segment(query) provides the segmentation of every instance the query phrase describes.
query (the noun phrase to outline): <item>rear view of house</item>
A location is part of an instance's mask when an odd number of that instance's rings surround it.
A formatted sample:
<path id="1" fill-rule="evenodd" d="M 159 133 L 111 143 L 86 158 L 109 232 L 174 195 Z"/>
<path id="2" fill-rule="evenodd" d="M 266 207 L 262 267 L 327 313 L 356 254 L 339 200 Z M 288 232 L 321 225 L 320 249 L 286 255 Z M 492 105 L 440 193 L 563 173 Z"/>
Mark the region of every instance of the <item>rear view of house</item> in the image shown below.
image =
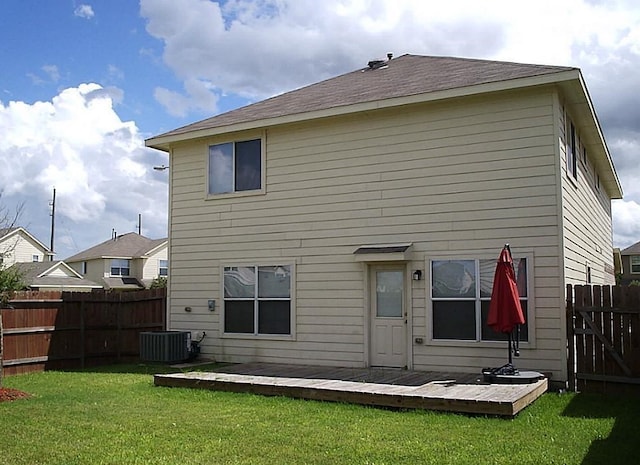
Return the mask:
<path id="1" fill-rule="evenodd" d="M 566 283 L 613 284 L 611 200 L 623 194 L 579 68 L 407 55 L 395 59 L 371 61 L 361 69 L 147 139 L 147 145 L 170 153 L 170 329 L 208 332 L 201 352 L 224 362 L 252 361 L 358 367 L 383 366 L 430 370 L 477 372 L 483 367 L 500 365 L 506 361 L 505 341 L 485 324 L 496 260 L 504 243 L 509 243 L 515 259 L 519 291 L 527 322 L 521 332 L 521 367 L 548 373 L 558 381 L 567 379 L 564 292 Z"/>

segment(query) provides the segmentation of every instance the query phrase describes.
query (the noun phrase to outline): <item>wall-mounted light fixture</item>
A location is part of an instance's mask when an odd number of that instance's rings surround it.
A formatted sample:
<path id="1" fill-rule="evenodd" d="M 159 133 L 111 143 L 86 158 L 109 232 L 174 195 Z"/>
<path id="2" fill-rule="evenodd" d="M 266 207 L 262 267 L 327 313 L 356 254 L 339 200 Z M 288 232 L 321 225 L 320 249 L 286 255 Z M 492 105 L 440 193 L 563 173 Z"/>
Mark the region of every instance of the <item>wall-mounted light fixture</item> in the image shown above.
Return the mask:
<path id="1" fill-rule="evenodd" d="M 422 279 L 422 270 L 415 270 L 413 273 L 412 278 L 413 276 L 413 280 L 418 281 Z"/>

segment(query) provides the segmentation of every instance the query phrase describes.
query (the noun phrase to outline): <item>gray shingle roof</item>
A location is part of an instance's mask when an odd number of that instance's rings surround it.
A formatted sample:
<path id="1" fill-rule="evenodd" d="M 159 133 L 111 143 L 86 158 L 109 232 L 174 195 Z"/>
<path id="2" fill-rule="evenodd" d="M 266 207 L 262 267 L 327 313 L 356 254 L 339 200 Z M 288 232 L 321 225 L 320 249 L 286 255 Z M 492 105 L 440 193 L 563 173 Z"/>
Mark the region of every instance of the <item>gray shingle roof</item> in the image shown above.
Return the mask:
<path id="1" fill-rule="evenodd" d="M 99 288 L 102 286 L 88 279 L 75 276 L 48 276 L 50 275 L 39 276 L 48 270 L 56 267 L 62 261 L 44 261 L 42 262 L 22 262 L 16 263 L 12 266 L 18 269 L 23 274 L 23 279 L 27 285 L 34 287 L 62 287 L 66 286 Z"/>
<path id="2" fill-rule="evenodd" d="M 403 97 L 465 87 L 576 70 L 578 68 L 526 64 L 448 57 L 419 56 L 406 54 L 389 61 L 388 66 L 377 69 L 364 68 L 295 90 L 170 131 L 156 137 L 167 137 L 204 129 L 208 129 L 271 118 L 309 112 L 398 97 Z"/>
<path id="3" fill-rule="evenodd" d="M 65 260 L 67 262 L 74 262 L 94 259 L 107 257 L 120 258 L 138 258 L 144 256 L 155 248 L 167 241 L 167 238 L 157 239 L 150 239 L 136 233 L 131 232 L 106 241 L 70 257 Z"/>
<path id="4" fill-rule="evenodd" d="M 640 242 L 638 242 L 621 251 L 621 255 L 640 255 Z"/>

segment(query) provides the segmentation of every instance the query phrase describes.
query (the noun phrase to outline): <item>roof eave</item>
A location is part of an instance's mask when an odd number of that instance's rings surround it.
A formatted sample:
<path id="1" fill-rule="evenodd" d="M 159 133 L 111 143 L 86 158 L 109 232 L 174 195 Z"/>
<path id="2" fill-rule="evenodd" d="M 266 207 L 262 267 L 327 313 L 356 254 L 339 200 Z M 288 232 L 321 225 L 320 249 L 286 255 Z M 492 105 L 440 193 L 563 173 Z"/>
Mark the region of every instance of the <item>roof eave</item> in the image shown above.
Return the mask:
<path id="1" fill-rule="evenodd" d="M 349 105 L 339 106 L 318 110 L 291 114 L 270 118 L 263 118 L 244 122 L 189 131 L 177 134 L 160 135 L 145 140 L 145 146 L 163 151 L 170 152 L 172 145 L 184 141 L 212 137 L 222 134 L 251 130 L 324 118 L 395 107 L 411 104 L 428 102 L 514 89 L 545 85 L 578 79 L 580 75 L 578 68 L 554 73 L 487 83 L 438 91 L 365 102 Z"/>

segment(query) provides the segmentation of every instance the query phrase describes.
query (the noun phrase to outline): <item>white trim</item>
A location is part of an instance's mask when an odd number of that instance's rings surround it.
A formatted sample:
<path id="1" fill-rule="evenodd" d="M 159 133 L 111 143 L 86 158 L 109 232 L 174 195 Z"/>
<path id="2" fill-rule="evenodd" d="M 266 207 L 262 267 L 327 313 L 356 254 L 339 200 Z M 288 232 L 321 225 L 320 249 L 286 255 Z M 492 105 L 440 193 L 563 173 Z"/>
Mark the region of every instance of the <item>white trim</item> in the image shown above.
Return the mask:
<path id="1" fill-rule="evenodd" d="M 232 137 L 217 141 L 206 142 L 206 158 L 205 163 L 206 169 L 205 184 L 204 188 L 205 196 L 205 200 L 211 200 L 259 195 L 266 195 L 266 130 L 262 130 L 260 134 L 252 135 L 248 135 L 245 137 Z M 252 141 L 255 140 L 260 140 L 260 171 L 261 185 L 259 189 L 237 191 L 235 188 L 235 143 Z M 210 150 L 212 146 L 224 144 L 230 144 L 233 146 L 232 163 L 233 191 L 229 192 L 213 193 L 209 193 L 210 181 Z"/>
<path id="2" fill-rule="evenodd" d="M 425 271 L 424 275 L 425 285 L 426 335 L 424 344 L 434 346 L 466 347 L 487 348 L 504 348 L 504 341 L 498 341 L 482 340 L 481 328 L 482 320 L 476 320 L 476 340 L 440 339 L 433 339 L 433 308 L 431 266 L 433 261 L 462 260 L 474 260 L 477 274 L 480 260 L 497 259 L 497 256 L 489 256 L 485 253 L 479 254 L 452 254 L 452 255 L 425 257 Z M 524 250 L 519 250 L 514 254 L 515 258 L 525 258 L 527 262 L 527 309 L 525 317 L 527 322 L 527 341 L 520 341 L 521 348 L 536 349 L 536 327 L 534 284 L 534 255 L 532 251 Z M 481 307 L 482 298 L 478 295 L 473 300 Z M 479 292 L 479 273 L 476 277 L 476 287 Z M 480 319 L 483 316 L 480 310 Z"/>
<path id="3" fill-rule="evenodd" d="M 257 260 L 251 261 L 245 260 L 229 261 L 219 266 L 219 281 L 220 287 L 219 292 L 220 310 L 219 337 L 223 339 L 239 339 L 262 340 L 277 340 L 296 341 L 296 261 L 291 259 L 275 259 L 273 260 Z M 262 266 L 275 266 L 280 265 L 290 266 L 290 294 L 289 298 L 290 306 L 290 334 L 258 334 L 256 325 L 253 334 L 243 333 L 226 333 L 224 328 L 225 326 L 225 312 L 224 279 L 224 268 L 236 266 L 249 266 L 258 268 Z M 255 314 L 253 318 L 257 319 L 259 315 Z M 256 286 L 257 284 L 257 275 L 256 277 Z"/>

